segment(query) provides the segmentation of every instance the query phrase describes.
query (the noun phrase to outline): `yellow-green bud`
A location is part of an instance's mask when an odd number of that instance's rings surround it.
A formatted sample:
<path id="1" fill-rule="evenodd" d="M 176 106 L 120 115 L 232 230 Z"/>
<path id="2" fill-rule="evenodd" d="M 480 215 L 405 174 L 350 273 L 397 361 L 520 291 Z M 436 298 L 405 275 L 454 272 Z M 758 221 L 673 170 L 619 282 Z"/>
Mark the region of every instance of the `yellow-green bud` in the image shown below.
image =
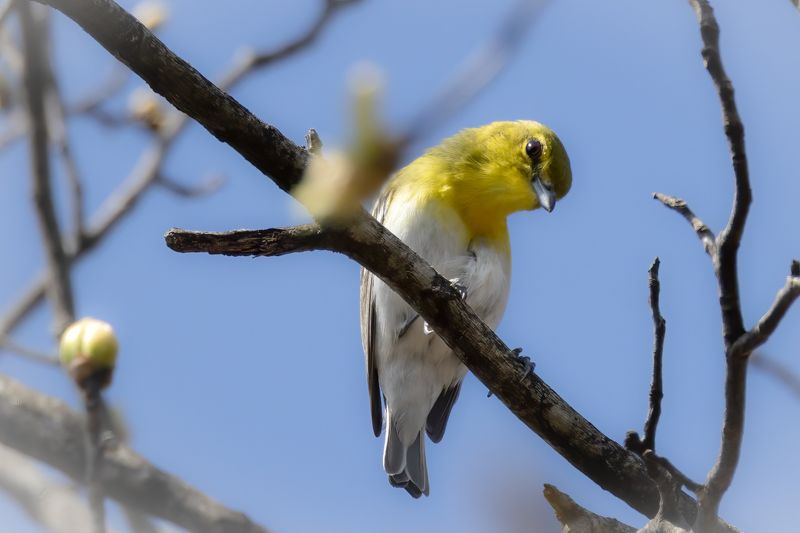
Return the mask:
<path id="1" fill-rule="evenodd" d="M 64 332 L 61 337 L 59 349 L 59 356 L 61 364 L 71 375 L 79 385 L 87 378 L 101 372 L 108 375 L 108 380 L 103 385 L 107 385 L 110 380 L 110 374 L 115 365 L 118 351 L 118 344 L 117 339 L 110 324 L 97 319 L 87 317 L 79 320 L 70 325 Z"/>

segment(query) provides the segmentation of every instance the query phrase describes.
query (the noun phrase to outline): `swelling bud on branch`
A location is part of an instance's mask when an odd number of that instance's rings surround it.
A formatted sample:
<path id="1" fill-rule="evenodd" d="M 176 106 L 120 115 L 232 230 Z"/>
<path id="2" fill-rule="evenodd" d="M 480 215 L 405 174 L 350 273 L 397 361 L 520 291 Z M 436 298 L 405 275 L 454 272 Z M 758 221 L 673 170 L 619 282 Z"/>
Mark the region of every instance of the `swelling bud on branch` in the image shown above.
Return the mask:
<path id="1" fill-rule="evenodd" d="M 118 352 L 118 342 L 111 325 L 106 322 L 96 319 L 87 317 L 79 320 L 70 325 L 62 334 L 59 347 L 59 357 L 61 364 L 69 373 L 78 385 L 83 386 L 90 377 L 98 381 L 101 387 L 106 387 L 110 383 Z"/>

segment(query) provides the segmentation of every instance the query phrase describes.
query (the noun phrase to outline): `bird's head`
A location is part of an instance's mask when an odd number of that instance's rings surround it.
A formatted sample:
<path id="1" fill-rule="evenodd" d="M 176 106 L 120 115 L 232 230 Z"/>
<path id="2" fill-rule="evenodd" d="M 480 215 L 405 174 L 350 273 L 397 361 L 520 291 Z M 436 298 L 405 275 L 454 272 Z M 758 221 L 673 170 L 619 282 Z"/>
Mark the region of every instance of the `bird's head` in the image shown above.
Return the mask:
<path id="1" fill-rule="evenodd" d="M 570 188 L 572 180 L 569 158 L 560 140 L 552 130 L 537 121 L 518 121 L 496 122 L 477 128 L 466 129 L 447 140 L 440 147 L 439 156 L 448 159 L 456 177 L 454 186 L 476 203 L 473 207 L 480 207 L 506 215 L 516 211 L 536 209 L 541 206 L 548 212 L 553 210 L 557 200 L 566 195 Z"/>

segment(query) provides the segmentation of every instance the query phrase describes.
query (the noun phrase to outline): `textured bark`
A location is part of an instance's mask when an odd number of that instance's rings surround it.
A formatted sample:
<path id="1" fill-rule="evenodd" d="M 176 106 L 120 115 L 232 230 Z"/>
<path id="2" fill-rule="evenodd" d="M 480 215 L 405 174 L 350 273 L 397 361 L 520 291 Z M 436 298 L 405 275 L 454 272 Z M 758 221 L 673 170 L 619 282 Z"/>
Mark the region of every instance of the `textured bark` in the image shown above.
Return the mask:
<path id="1" fill-rule="evenodd" d="M 553 509 L 558 520 L 562 525 L 562 533 L 637 533 L 636 528 L 620 522 L 615 519 L 598 515 L 584 508 L 578 504 L 570 497 L 551 485 L 545 484 L 543 494 Z"/>
<path id="2" fill-rule="evenodd" d="M 275 128 L 262 122 L 237 101 L 216 86 L 185 61 L 173 53 L 150 31 L 114 2 L 109 0 L 47 0 L 41 2 L 62 12 L 76 22 L 99 43 L 178 109 L 196 120 L 219 140 L 232 146 L 254 166 L 271 177 L 278 186 L 287 191 L 299 182 L 308 157 L 306 151 L 289 140 Z"/>
<path id="3" fill-rule="evenodd" d="M 184 252 L 203 252 L 236 256 L 278 256 L 294 251 L 329 250 L 345 254 L 375 273 L 408 301 L 456 352 L 469 368 L 517 417 L 546 441 L 567 460 L 599 485 L 648 516 L 655 516 L 659 506 L 658 492 L 639 458 L 603 434 L 570 406 L 538 376 L 534 375 L 521 380 L 523 365 L 489 327 L 478 318 L 448 281 L 440 276 L 403 243 L 371 217 L 361 216 L 347 225 L 337 228 L 322 228 L 312 225 L 284 229 L 248 230 L 220 233 L 198 233 L 172 229 L 164 238 L 173 250 Z M 695 515 L 694 501 L 684 494 L 680 499 L 681 512 L 692 519 Z"/>

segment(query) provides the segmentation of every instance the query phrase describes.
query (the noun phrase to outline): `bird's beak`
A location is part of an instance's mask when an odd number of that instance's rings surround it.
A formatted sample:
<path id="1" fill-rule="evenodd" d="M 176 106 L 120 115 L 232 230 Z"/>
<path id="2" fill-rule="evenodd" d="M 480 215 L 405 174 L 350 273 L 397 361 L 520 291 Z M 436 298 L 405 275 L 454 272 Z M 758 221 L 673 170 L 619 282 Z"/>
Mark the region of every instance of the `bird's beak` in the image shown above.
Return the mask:
<path id="1" fill-rule="evenodd" d="M 542 181 L 538 173 L 533 176 L 533 188 L 540 204 L 546 211 L 550 212 L 554 209 L 556 201 L 556 196 L 554 191 Z"/>

